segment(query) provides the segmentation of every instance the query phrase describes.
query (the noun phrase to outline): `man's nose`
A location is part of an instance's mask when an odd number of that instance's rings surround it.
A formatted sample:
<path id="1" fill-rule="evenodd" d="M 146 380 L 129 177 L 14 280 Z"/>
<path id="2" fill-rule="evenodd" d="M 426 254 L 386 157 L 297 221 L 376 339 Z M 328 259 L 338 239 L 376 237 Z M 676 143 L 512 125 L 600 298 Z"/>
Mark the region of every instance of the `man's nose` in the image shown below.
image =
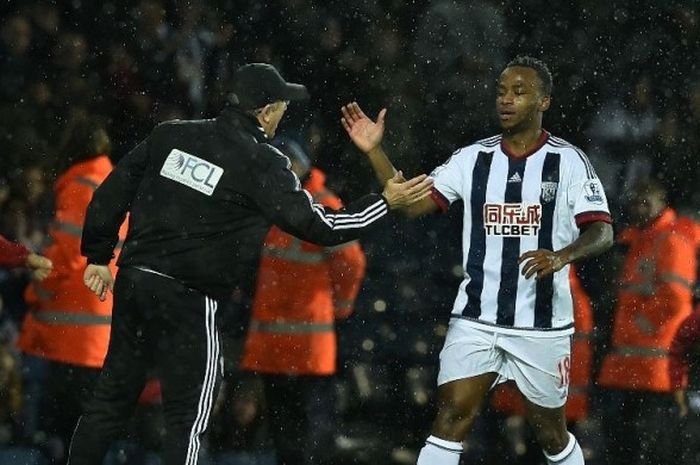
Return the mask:
<path id="1" fill-rule="evenodd" d="M 499 97 L 501 104 L 512 104 L 513 100 L 513 94 L 511 93 L 507 93 L 503 94 Z"/>

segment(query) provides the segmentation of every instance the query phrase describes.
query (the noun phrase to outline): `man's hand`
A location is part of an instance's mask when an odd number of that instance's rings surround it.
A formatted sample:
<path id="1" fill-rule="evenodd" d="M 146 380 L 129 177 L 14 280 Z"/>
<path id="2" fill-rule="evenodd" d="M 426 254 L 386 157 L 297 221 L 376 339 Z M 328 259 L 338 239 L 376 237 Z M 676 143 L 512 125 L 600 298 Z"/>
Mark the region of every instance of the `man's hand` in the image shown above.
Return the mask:
<path id="1" fill-rule="evenodd" d="M 387 110 L 383 109 L 379 112 L 376 122 L 367 117 L 355 101 L 342 107 L 341 111 L 343 115 L 341 122 L 351 139 L 359 149 L 365 153 L 368 153 L 379 146 L 382 140 L 385 126 L 385 117 Z"/>
<path id="2" fill-rule="evenodd" d="M 385 188 L 382 194 L 385 198 L 391 209 L 402 208 L 407 207 L 425 198 L 430 195 L 433 184 L 433 179 L 424 174 L 415 177 L 407 181 L 403 178 L 403 174 L 400 170 L 390 179 L 386 183 Z"/>
<path id="3" fill-rule="evenodd" d="M 26 267 L 30 270 L 32 279 L 39 281 L 43 280 L 51 273 L 53 266 L 51 260 L 45 257 L 34 253 L 30 253 L 27 257 L 25 263 Z"/>
<path id="4" fill-rule="evenodd" d="M 530 279 L 534 274 L 538 280 L 561 270 L 568 262 L 560 253 L 544 249 L 540 249 L 532 251 L 526 252 L 519 257 L 518 264 L 525 263 L 521 272 L 526 279 Z"/>
<path id="5" fill-rule="evenodd" d="M 114 282 L 110 269 L 107 265 L 88 264 L 84 273 L 84 283 L 90 290 L 98 296 L 101 301 L 105 300 L 107 296 L 107 290 L 112 291 Z"/>

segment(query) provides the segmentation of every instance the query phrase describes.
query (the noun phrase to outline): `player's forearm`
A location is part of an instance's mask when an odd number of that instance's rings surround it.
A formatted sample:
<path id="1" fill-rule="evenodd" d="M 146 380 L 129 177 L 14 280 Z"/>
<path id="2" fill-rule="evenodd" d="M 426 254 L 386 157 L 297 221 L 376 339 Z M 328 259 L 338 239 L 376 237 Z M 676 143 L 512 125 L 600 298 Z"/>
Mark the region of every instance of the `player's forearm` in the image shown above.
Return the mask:
<path id="1" fill-rule="evenodd" d="M 612 226 L 608 223 L 599 221 L 590 224 L 573 243 L 557 252 L 564 259 L 566 263 L 572 263 L 576 261 L 598 255 L 609 249 L 613 244 L 613 231 Z"/>
<path id="2" fill-rule="evenodd" d="M 381 146 L 381 144 L 367 153 L 367 156 L 378 180 L 383 187 L 388 180 L 392 178 L 396 174 L 396 170 L 388 156 Z"/>

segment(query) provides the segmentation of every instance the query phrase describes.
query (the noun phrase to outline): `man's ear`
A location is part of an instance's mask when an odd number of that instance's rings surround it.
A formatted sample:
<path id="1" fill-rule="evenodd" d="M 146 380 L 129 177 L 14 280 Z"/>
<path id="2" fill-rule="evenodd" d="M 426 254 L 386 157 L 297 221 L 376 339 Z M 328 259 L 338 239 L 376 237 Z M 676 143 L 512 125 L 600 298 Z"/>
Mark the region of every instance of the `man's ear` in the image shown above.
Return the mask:
<path id="1" fill-rule="evenodd" d="M 539 109 L 542 113 L 543 112 L 549 109 L 551 102 L 551 96 L 547 95 L 542 97 L 539 105 Z"/>
<path id="2" fill-rule="evenodd" d="M 274 105 L 272 104 L 268 104 L 264 106 L 260 112 L 260 116 L 263 121 L 268 122 L 269 122 L 270 114 L 273 110 L 272 106 Z"/>

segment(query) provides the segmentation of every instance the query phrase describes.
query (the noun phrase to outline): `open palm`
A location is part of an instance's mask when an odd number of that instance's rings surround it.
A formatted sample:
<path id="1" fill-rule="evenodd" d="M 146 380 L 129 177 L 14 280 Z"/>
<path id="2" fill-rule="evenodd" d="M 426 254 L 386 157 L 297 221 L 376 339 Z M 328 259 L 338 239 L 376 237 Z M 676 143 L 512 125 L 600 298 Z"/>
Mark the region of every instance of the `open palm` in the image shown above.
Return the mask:
<path id="1" fill-rule="evenodd" d="M 376 122 L 367 117 L 355 101 L 342 107 L 341 111 L 343 115 L 341 122 L 351 139 L 360 150 L 366 153 L 377 147 L 382 141 L 384 132 L 386 109 L 382 109 L 378 115 Z"/>

